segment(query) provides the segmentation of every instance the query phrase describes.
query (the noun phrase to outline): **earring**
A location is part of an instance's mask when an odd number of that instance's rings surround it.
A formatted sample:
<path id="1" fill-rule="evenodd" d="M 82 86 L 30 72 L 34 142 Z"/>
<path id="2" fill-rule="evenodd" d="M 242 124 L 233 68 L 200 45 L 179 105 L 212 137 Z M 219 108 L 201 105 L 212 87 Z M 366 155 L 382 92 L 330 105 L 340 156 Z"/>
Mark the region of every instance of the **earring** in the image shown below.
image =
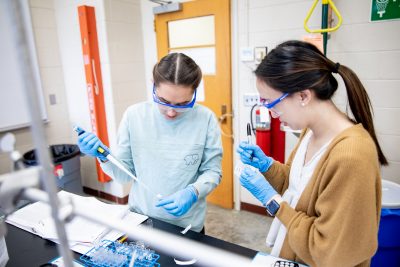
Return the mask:
<path id="1" fill-rule="evenodd" d="M 304 107 L 305 105 L 304 101 L 303 103 L 302 101 L 301 106 Z"/>

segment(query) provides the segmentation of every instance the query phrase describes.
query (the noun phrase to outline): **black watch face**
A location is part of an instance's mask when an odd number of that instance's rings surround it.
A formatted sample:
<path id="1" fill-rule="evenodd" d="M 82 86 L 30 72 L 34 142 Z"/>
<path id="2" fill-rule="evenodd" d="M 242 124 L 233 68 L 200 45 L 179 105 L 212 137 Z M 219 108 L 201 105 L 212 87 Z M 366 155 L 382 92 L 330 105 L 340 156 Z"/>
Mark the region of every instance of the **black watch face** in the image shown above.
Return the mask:
<path id="1" fill-rule="evenodd" d="M 280 206 L 275 200 L 271 200 L 273 201 L 270 201 L 266 207 L 269 213 L 273 216 L 275 215 L 280 207 Z"/>

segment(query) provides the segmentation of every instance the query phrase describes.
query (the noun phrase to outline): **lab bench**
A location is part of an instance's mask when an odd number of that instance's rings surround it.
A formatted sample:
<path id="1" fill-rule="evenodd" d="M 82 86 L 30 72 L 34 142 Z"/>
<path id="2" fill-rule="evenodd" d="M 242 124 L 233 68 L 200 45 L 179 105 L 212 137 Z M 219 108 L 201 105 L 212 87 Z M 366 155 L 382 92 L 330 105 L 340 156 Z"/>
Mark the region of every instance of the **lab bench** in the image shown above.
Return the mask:
<path id="1" fill-rule="evenodd" d="M 51 241 L 42 238 L 11 225 L 7 224 L 7 229 L 6 242 L 10 259 L 6 267 L 37 266 L 46 263 L 59 256 L 56 244 Z M 231 243 L 206 235 L 188 230 L 184 237 L 210 246 L 219 248 L 252 259 L 257 253 L 257 251 Z M 153 223 L 153 228 L 159 229 L 182 237 L 182 228 L 153 218 L 151 218 Z M 178 266 L 174 261 L 174 257 L 155 250 L 160 256 L 157 262 L 162 266 Z M 81 255 L 77 253 L 74 253 L 74 257 L 78 260 Z M 191 266 L 200 266 L 202 265 L 195 264 Z"/>

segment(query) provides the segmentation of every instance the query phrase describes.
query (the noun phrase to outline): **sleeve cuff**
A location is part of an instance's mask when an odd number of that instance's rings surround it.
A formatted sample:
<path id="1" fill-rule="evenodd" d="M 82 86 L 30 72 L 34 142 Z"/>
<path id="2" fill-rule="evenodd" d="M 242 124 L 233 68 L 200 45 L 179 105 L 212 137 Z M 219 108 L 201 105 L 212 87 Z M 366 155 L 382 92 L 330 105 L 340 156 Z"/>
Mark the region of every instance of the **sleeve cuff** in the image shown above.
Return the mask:
<path id="1" fill-rule="evenodd" d="M 277 175 L 279 170 L 280 169 L 276 167 L 278 167 L 275 161 L 273 161 L 271 165 L 269 167 L 265 172 L 261 172 L 267 177 L 273 177 Z"/>
<path id="2" fill-rule="evenodd" d="M 284 201 L 280 203 L 280 207 L 276 215 L 276 216 L 286 227 L 287 228 L 291 221 L 295 216 L 297 212 L 285 201 Z"/>
<path id="3" fill-rule="evenodd" d="M 217 185 L 213 183 L 194 183 L 192 185 L 198 193 L 198 198 L 203 198 L 207 196 Z"/>

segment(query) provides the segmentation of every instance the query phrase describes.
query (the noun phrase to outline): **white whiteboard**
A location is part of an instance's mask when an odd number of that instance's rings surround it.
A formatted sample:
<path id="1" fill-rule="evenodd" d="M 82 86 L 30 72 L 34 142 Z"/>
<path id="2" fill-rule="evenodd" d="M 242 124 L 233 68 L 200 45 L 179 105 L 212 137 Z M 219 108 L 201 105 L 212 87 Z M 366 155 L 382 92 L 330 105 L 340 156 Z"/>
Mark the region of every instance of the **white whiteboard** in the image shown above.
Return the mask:
<path id="1" fill-rule="evenodd" d="M 25 89 L 23 86 L 21 74 L 19 70 L 17 58 L 17 51 L 13 43 L 13 33 L 14 27 L 10 27 L 9 17 L 6 13 L 5 1 L 1 1 L 0 8 L 0 132 L 29 126 L 31 121 L 25 97 Z M 46 120 L 47 116 L 45 108 L 45 104 L 43 96 L 43 92 L 40 80 L 37 57 L 35 48 L 28 2 L 29 1 L 21 1 L 24 8 L 24 14 L 26 17 L 28 22 L 26 28 L 30 34 L 30 49 L 35 67 L 34 72 L 37 82 L 37 88 L 40 104 L 40 111 L 43 119 Z"/>

